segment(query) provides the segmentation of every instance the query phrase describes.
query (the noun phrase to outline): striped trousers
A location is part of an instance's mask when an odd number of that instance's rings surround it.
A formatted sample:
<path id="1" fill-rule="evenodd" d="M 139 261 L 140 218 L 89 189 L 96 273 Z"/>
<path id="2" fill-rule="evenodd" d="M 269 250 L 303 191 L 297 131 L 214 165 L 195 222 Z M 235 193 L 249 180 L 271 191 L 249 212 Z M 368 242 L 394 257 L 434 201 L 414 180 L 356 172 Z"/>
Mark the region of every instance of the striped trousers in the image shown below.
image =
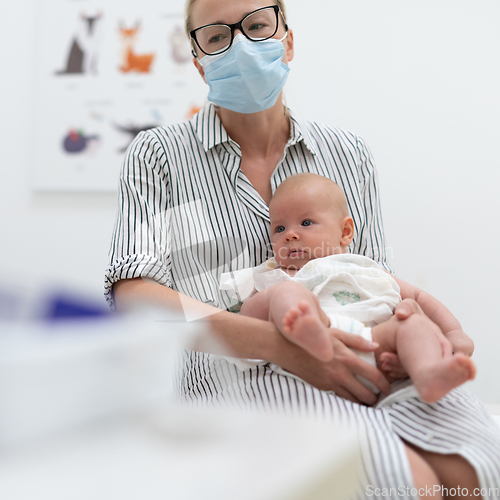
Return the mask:
<path id="1" fill-rule="evenodd" d="M 478 497 L 487 500 L 500 499 L 500 430 L 476 397 L 462 387 L 457 388 L 436 403 L 429 404 L 416 397 L 394 401 L 380 408 L 362 406 L 338 397 L 334 393 L 318 390 L 296 377 L 268 364 L 262 364 L 243 370 L 223 357 L 192 351 L 183 351 L 178 381 L 178 392 L 181 402 L 194 405 L 222 407 L 227 406 L 250 410 L 256 410 L 287 414 L 305 415 L 337 423 L 354 423 L 363 440 L 368 444 L 363 452 L 364 468 L 364 486 L 359 498 L 365 498 L 368 484 L 372 488 L 393 488 L 404 487 L 408 492 L 414 485 L 404 445 L 405 441 L 427 451 L 442 454 L 459 454 L 475 468 L 481 488 Z M 398 498 L 414 498 L 410 495 L 398 495 Z"/>

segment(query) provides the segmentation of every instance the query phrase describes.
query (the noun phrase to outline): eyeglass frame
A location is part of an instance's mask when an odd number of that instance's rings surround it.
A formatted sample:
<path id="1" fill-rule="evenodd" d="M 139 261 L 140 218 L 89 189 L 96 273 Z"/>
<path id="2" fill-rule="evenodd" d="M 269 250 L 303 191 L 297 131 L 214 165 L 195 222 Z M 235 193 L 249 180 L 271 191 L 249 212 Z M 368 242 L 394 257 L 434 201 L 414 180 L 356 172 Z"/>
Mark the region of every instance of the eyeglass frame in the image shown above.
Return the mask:
<path id="1" fill-rule="evenodd" d="M 203 54 L 210 56 L 220 55 L 230 49 L 234 40 L 234 33 L 236 29 L 239 29 L 244 36 L 249 40 L 256 43 L 262 41 L 267 40 L 275 36 L 279 28 L 279 19 L 278 14 L 281 13 L 284 22 L 284 18 L 280 8 L 278 5 L 272 5 L 257 9 L 247 14 L 238 22 L 233 24 L 213 23 L 199 27 L 191 31 L 190 32 L 190 37 L 196 44 Z M 257 40 L 250 38 L 243 29 L 242 24 L 245 20 L 245 19 L 259 11 L 272 8 L 274 9 L 276 16 L 276 27 L 275 31 L 271 36 Z M 204 28 L 210 27 L 211 26 L 223 26 L 228 27 L 231 31 L 231 40 L 228 46 L 223 50 L 214 54 L 209 54 L 202 49 L 196 37 L 196 32 Z M 193 46 L 191 52 L 194 57 L 198 57 Z M 287 32 L 288 30 L 288 26 L 285 21 L 284 27 Z"/>

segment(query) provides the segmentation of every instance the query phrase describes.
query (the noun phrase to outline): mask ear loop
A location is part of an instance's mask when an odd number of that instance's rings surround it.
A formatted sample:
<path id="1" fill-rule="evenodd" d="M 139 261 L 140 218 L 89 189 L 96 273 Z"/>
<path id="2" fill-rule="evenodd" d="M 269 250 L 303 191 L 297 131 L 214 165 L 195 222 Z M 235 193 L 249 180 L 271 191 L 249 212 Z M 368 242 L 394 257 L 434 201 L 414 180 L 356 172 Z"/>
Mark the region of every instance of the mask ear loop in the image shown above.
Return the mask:
<path id="1" fill-rule="evenodd" d="M 284 36 L 280 39 L 279 40 L 281 43 L 288 35 L 288 28 Z"/>
<path id="2" fill-rule="evenodd" d="M 192 56 L 197 59 L 199 59 L 197 53 L 196 54 L 195 42 L 193 38 L 190 38 L 191 52 Z"/>

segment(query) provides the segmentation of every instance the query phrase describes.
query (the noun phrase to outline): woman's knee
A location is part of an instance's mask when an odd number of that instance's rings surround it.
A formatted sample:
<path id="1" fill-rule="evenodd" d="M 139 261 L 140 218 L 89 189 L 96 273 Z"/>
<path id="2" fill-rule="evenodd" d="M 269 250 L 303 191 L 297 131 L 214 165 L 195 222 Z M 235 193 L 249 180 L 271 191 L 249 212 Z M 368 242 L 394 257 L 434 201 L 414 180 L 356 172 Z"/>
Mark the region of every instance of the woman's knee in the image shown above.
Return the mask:
<path id="1" fill-rule="evenodd" d="M 429 463 L 414 449 L 406 444 L 405 446 L 406 452 L 408 457 L 413 477 L 415 487 L 421 498 L 426 497 L 426 498 L 441 499 L 441 484 L 436 473 Z"/>
<path id="2" fill-rule="evenodd" d="M 473 466 L 464 458 L 456 454 L 446 455 L 420 450 L 419 454 L 432 468 L 436 473 L 442 486 L 443 484 L 445 494 L 451 490 L 456 493 L 461 490 L 462 494 L 455 495 L 451 494 L 445 496 L 455 496 L 470 497 L 474 498 L 473 492 L 478 490 L 480 487 L 477 475 Z"/>

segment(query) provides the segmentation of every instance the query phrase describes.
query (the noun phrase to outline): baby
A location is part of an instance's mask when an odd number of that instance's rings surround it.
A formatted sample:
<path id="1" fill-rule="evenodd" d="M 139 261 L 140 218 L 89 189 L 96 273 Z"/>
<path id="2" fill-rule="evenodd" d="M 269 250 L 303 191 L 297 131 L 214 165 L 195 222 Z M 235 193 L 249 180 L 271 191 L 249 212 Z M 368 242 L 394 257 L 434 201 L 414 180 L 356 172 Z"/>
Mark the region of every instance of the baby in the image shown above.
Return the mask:
<path id="1" fill-rule="evenodd" d="M 329 330 L 332 327 L 359 334 L 380 344 L 374 356 L 377 366 L 382 372 L 385 366 L 380 355 L 385 352 L 397 354 L 401 363 L 424 401 L 435 402 L 454 388 L 475 377 L 475 366 L 468 356 L 461 352 L 452 353 L 452 346 L 438 326 L 425 315 L 416 301 L 407 298 L 404 314 L 393 313 L 401 299 L 398 284 L 382 267 L 367 257 L 345 253 L 354 236 L 354 220 L 349 216 L 346 198 L 341 189 L 331 180 L 316 174 L 300 174 L 287 178 L 277 189 L 270 203 L 271 236 L 274 258 L 255 268 L 222 275 L 222 289 L 233 289 L 233 295 L 243 302 L 240 314 L 273 322 L 282 334 L 320 360 L 329 362 L 334 356 Z M 432 300 L 433 318 L 444 318 L 439 324 L 445 324 L 450 311 L 426 293 L 426 301 Z M 385 374 L 390 383 L 395 379 Z"/>

